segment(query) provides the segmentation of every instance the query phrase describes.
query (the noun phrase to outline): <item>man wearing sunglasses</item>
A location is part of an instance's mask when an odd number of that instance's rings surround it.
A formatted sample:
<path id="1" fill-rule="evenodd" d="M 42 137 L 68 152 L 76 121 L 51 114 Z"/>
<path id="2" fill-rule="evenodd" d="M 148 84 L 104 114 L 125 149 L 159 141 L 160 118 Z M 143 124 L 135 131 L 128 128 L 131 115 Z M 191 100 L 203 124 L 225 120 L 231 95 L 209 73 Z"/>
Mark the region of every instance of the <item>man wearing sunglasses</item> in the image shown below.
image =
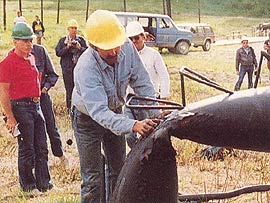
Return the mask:
<path id="1" fill-rule="evenodd" d="M 150 47 L 146 46 L 145 42 L 146 40 L 146 36 L 143 28 L 141 24 L 137 21 L 132 21 L 127 24 L 126 30 L 126 34 L 133 43 L 138 51 L 139 55 L 142 60 L 149 75 L 151 81 L 154 86 L 157 98 L 166 99 L 170 96 L 170 80 L 168 72 L 162 57 L 158 51 Z M 137 142 L 138 138 L 136 133 L 130 133 L 126 135 L 126 140 L 129 147 L 132 148 L 135 144 Z M 147 115 L 152 112 L 144 110 L 133 110 L 133 116 L 140 120 L 146 117 L 150 117 Z M 129 89 L 131 92 L 133 91 Z"/>
<path id="2" fill-rule="evenodd" d="M 247 72 L 248 76 L 248 88 L 252 88 L 253 86 L 252 78 L 254 69 L 254 65 L 256 70 L 257 68 L 257 63 L 256 56 L 252 47 L 248 45 L 248 38 L 244 37 L 243 36 L 241 43 L 242 43 L 242 47 L 237 50 L 236 55 L 236 72 L 239 77 L 234 89 L 235 91 L 239 91 L 245 75 Z M 240 68 L 240 73 L 239 70 L 239 66 Z"/>
<path id="3" fill-rule="evenodd" d="M 162 99 L 167 99 L 170 95 L 170 80 L 168 72 L 162 57 L 158 51 L 145 45 L 146 38 L 143 27 L 142 26 L 138 21 L 132 21 L 127 24 L 126 30 L 127 38 L 128 36 L 135 46 L 144 64 L 152 82 L 154 86 L 157 96 L 158 97 Z"/>

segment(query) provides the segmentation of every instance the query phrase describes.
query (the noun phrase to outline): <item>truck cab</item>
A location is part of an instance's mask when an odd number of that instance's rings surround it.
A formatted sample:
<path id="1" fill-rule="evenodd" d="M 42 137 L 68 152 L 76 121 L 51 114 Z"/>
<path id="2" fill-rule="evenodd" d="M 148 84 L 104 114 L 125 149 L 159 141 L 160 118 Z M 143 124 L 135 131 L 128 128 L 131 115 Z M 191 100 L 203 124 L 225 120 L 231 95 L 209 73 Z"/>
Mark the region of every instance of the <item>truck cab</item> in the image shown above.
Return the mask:
<path id="1" fill-rule="evenodd" d="M 157 47 L 161 50 L 164 48 L 166 48 L 171 52 L 184 55 L 188 54 L 191 43 L 193 39 L 193 33 L 187 30 L 178 28 L 174 22 L 170 17 L 166 15 L 146 13 L 124 12 L 114 12 L 115 14 L 123 25 L 125 27 L 129 22 L 134 21 L 139 21 L 143 27 L 146 33 L 147 38 L 146 45 L 151 46 Z"/>

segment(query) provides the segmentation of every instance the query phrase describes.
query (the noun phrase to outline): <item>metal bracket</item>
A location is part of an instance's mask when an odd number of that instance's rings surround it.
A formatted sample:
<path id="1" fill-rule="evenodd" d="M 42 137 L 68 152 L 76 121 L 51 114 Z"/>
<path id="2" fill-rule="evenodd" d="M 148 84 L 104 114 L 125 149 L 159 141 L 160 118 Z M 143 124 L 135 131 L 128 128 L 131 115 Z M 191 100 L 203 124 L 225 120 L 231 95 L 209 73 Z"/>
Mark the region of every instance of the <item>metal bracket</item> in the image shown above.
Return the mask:
<path id="1" fill-rule="evenodd" d="M 261 55 L 258 68 L 254 84 L 254 88 L 257 88 L 258 82 L 260 77 L 261 69 L 263 58 L 264 56 L 269 62 L 270 60 L 270 56 L 267 52 L 263 51 L 261 51 Z"/>
<path id="2" fill-rule="evenodd" d="M 229 90 L 225 88 L 224 88 L 215 82 L 202 75 L 201 74 L 194 71 L 185 66 L 182 66 L 180 69 L 179 73 L 180 73 L 181 86 L 182 102 L 183 106 L 186 106 L 185 91 L 184 80 L 184 76 L 185 76 L 197 82 L 201 83 L 219 90 L 230 94 L 233 94 L 233 91 Z"/>
<path id="3" fill-rule="evenodd" d="M 143 97 L 135 95 L 133 96 L 131 96 L 126 103 L 126 107 L 132 109 L 180 109 L 180 110 L 184 108 L 183 105 L 176 102 L 159 99 L 152 98 L 148 97 Z M 133 100 L 140 101 L 151 101 L 156 102 L 156 105 L 145 105 L 139 104 L 133 105 L 129 103 Z"/>

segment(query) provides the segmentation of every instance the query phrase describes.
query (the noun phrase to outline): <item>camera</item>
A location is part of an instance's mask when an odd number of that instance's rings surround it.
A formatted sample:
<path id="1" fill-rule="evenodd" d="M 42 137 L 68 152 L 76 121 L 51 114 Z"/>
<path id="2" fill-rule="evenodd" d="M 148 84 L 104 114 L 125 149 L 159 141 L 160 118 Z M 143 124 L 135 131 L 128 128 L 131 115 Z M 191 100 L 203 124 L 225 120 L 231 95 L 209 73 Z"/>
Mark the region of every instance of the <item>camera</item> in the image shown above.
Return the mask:
<path id="1" fill-rule="evenodd" d="M 76 48 L 77 42 L 76 40 L 72 40 L 71 43 L 71 44 L 74 48 L 75 46 Z"/>

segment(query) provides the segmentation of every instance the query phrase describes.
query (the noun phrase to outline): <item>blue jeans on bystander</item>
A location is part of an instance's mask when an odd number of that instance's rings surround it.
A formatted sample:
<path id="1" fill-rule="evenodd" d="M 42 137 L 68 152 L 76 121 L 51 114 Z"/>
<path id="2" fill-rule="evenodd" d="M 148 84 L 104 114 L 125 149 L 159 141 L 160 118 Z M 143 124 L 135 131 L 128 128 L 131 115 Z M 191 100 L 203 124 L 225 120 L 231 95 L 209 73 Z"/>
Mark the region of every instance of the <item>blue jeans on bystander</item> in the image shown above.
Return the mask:
<path id="1" fill-rule="evenodd" d="M 41 109 L 45 119 L 46 129 L 47 133 L 49 137 L 51 146 L 52 152 L 54 156 L 59 157 L 63 156 L 63 152 L 61 138 L 56 124 L 55 117 L 54 113 L 53 108 L 52 102 L 49 94 L 43 94 L 42 92 L 40 100 Z"/>
<path id="2" fill-rule="evenodd" d="M 45 126 L 43 116 L 40 108 L 40 104 L 32 101 L 20 101 L 12 100 L 11 102 L 13 114 L 14 114 L 15 118 L 19 124 L 18 127 L 21 133 L 18 137 L 18 162 L 19 180 L 21 187 L 23 191 L 30 191 L 36 188 L 42 191 L 46 191 L 52 188 L 53 186 L 50 182 L 50 175 L 48 165 L 48 152 L 46 139 Z"/>
<path id="3" fill-rule="evenodd" d="M 249 89 L 253 87 L 253 83 L 252 79 L 254 68 L 254 66 L 252 65 L 241 65 L 240 68 L 239 77 L 234 90 L 236 91 L 240 90 L 241 86 L 242 83 L 246 73 L 248 74 L 248 87 Z"/>

